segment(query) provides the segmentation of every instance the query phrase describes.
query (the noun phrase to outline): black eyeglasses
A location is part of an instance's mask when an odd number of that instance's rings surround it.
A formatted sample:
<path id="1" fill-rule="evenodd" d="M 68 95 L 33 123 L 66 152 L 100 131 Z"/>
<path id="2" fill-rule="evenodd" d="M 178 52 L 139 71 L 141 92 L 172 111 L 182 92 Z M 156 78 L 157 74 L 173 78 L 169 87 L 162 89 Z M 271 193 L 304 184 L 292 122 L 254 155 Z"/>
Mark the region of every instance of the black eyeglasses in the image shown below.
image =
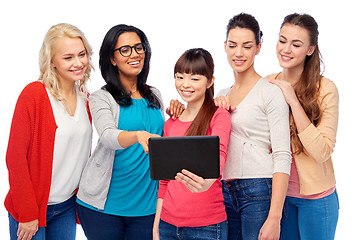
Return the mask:
<path id="1" fill-rule="evenodd" d="M 132 46 L 126 45 L 119 48 L 113 50 L 114 52 L 118 50 L 122 56 L 127 57 L 129 57 L 132 53 L 132 49 L 134 49 L 137 54 L 144 54 L 146 52 L 146 48 L 144 44 L 143 43 L 139 43 Z"/>

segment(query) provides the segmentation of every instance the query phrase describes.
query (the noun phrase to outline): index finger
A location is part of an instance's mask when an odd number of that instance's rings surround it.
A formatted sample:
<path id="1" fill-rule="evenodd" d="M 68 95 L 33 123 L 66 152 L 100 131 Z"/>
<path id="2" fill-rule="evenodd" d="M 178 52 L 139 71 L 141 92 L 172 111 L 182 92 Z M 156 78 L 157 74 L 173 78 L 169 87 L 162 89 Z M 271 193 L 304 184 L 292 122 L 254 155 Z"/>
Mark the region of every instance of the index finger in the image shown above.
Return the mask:
<path id="1" fill-rule="evenodd" d="M 200 182 L 203 178 L 185 169 L 184 169 L 180 172 L 182 173 L 191 179 L 196 182 L 199 182 L 200 179 Z"/>

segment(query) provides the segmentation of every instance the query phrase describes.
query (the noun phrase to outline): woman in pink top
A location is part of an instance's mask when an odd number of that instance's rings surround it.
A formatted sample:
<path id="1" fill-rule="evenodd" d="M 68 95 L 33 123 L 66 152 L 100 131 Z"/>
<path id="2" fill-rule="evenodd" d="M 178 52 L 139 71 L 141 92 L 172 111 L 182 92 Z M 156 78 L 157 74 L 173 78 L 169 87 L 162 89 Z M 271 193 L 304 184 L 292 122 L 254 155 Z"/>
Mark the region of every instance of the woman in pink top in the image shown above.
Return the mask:
<path id="1" fill-rule="evenodd" d="M 318 25 L 311 15 L 294 13 L 286 16 L 282 24 L 276 50 L 280 66 L 283 67 L 283 71 L 269 76 L 270 82 L 279 86 L 291 110 L 290 119 L 291 138 L 292 142 L 293 158 L 284 214 L 282 221 L 281 239 L 302 240 L 311 239 L 324 240 L 334 239 L 339 210 L 338 198 L 335 189 L 335 182 L 334 171 L 331 156 L 335 143 L 338 120 L 338 92 L 334 82 L 322 76 L 320 71 L 321 57 L 318 45 Z"/>
<path id="2" fill-rule="evenodd" d="M 226 215 L 222 192 L 220 179 L 204 179 L 186 170 L 183 170 L 175 176 L 175 180 L 161 181 L 158 196 L 158 201 L 156 215 L 154 225 L 154 239 L 181 239 L 204 239 L 227 239 Z M 183 136 L 206 135 L 215 135 L 220 137 L 220 172 L 221 174 L 227 155 L 227 148 L 231 129 L 230 114 L 224 109 L 216 107 L 213 100 L 214 88 L 213 84 L 214 80 L 213 74 L 214 68 L 213 60 L 209 52 L 200 48 L 188 50 L 180 57 L 175 66 L 174 72 L 175 76 L 175 86 L 182 99 L 187 103 L 187 107 L 177 120 L 169 119 L 164 126 L 164 136 Z"/>

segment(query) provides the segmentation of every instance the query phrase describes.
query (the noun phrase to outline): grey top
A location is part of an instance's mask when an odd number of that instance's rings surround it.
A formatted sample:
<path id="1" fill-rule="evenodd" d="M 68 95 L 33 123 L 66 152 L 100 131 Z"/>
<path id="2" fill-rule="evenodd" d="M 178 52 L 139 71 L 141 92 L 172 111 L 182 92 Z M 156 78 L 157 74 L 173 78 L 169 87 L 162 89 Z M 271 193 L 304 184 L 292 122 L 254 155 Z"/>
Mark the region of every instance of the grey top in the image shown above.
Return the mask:
<path id="1" fill-rule="evenodd" d="M 274 173 L 278 172 L 290 174 L 291 160 L 289 118 L 289 107 L 284 98 L 280 88 L 268 82 L 267 78 L 262 78 L 256 84 L 239 105 L 235 111 L 231 113 L 231 119 L 232 129 L 229 142 L 227 160 L 224 167 L 223 176 L 224 179 L 263 178 L 271 178 Z M 231 87 L 219 92 L 218 96 L 224 96 L 230 93 Z"/>
<path id="2" fill-rule="evenodd" d="M 84 169 L 80 181 L 77 197 L 82 201 L 100 210 L 103 210 L 106 202 L 112 174 L 115 152 L 117 150 L 122 148 L 118 141 L 118 135 L 123 131 L 118 129 L 118 124 L 120 108 L 119 105 L 108 91 L 100 89 L 91 94 L 89 100 L 89 104 L 91 113 L 95 128 L 99 136 L 98 143 Z M 156 88 L 151 88 L 152 92 L 157 96 L 160 101 L 162 113 L 164 114 L 162 101 L 160 93 Z"/>

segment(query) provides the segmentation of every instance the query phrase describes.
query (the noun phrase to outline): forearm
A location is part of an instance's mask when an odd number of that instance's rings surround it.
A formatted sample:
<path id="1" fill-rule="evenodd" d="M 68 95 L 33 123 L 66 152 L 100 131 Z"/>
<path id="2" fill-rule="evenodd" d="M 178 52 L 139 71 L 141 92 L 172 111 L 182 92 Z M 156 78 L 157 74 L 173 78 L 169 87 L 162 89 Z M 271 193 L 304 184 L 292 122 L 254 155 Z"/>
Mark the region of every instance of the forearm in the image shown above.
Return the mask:
<path id="1" fill-rule="evenodd" d="M 138 142 L 138 136 L 137 138 L 138 131 L 122 131 L 118 136 L 118 141 L 121 147 L 126 148 Z"/>
<path id="2" fill-rule="evenodd" d="M 269 218 L 271 219 L 280 221 L 282 216 L 283 207 L 287 191 L 288 183 L 289 179 L 289 175 L 284 173 L 274 173 L 273 177 L 272 186 L 272 193 L 270 210 L 268 216 L 268 220 Z"/>
<path id="3" fill-rule="evenodd" d="M 298 101 L 293 101 L 295 102 L 290 105 L 291 109 L 291 112 L 293 116 L 294 120 L 298 133 L 300 133 L 306 129 L 311 123 L 303 108 L 298 100 L 296 99 Z"/>
<path id="4" fill-rule="evenodd" d="M 163 200 L 164 199 L 158 198 L 157 203 L 156 212 L 154 220 L 153 229 L 153 239 L 156 240 L 160 239 L 159 236 L 159 225 L 161 212 L 162 208 Z"/>

